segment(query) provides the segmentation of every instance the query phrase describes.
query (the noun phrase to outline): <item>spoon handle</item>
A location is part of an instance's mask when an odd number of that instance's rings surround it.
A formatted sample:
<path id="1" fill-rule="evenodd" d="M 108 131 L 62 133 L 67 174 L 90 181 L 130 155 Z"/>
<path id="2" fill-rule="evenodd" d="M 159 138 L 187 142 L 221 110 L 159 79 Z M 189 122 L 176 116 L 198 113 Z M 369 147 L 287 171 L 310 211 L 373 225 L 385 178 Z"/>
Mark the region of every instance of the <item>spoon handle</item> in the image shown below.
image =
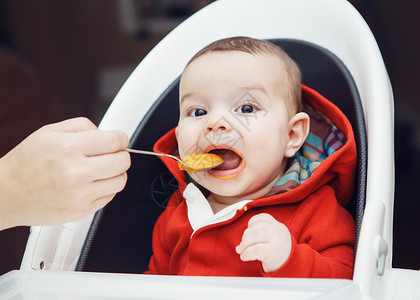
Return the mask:
<path id="1" fill-rule="evenodd" d="M 160 156 L 169 157 L 173 159 L 177 160 L 177 161 L 182 163 L 182 161 L 177 157 L 172 155 L 161 153 L 154 152 L 150 151 L 140 150 L 128 148 L 127 147 L 126 151 L 131 153 L 140 154 L 151 155 Z"/>

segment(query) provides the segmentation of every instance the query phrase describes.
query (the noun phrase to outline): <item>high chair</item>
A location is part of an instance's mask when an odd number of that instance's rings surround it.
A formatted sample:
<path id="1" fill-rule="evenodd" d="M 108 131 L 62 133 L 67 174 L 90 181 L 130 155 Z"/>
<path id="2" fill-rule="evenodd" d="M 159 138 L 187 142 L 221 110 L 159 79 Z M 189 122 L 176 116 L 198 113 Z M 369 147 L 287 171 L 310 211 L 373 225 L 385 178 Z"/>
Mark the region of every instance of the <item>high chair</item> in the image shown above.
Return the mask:
<path id="1" fill-rule="evenodd" d="M 220 0 L 211 4 L 190 17 L 164 38 L 144 59 L 127 80 L 115 98 L 100 125 L 101 130 L 124 130 L 131 138 L 131 148 L 150 150 L 156 140 L 178 122 L 178 89 L 179 77 L 189 59 L 200 49 L 212 41 L 229 36 L 247 36 L 269 40 L 281 46 L 299 65 L 303 74 L 303 83 L 313 88 L 340 107 L 352 123 L 358 148 L 357 174 L 354 195 L 348 208 L 354 217 L 357 225 L 357 247 L 353 280 L 325 279 L 188 277 L 174 276 L 135 275 L 126 273 L 141 273 L 146 269 L 151 252 L 151 233 L 155 221 L 164 208 L 169 196 L 176 187 L 173 178 L 157 157 L 132 156 L 132 166 L 128 173 L 128 185 L 109 205 L 92 216 L 77 222 L 45 227 L 32 227 L 20 270 L 10 272 L 0 278 L 0 299 L 39 299 L 33 296 L 57 295 L 63 299 L 107 299 L 111 298 L 128 299 L 139 297 L 162 298 L 193 298 L 195 292 L 200 292 L 200 299 L 213 297 L 251 299 L 256 297 L 298 299 L 420 299 L 419 272 L 391 268 L 392 231 L 394 191 L 393 100 L 392 90 L 380 51 L 370 30 L 360 14 L 346 0 Z"/>

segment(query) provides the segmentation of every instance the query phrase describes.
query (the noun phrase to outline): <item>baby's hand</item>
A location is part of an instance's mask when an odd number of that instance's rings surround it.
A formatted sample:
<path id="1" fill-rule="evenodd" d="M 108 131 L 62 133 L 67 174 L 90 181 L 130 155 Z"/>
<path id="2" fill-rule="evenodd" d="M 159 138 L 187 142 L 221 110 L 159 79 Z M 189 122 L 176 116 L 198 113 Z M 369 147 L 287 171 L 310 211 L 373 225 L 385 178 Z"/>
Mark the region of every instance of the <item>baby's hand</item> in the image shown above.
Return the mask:
<path id="1" fill-rule="evenodd" d="M 239 254 L 242 261 L 250 261 L 257 260 L 261 261 L 264 272 L 268 273 L 276 271 L 278 269 L 286 262 L 290 255 L 292 245 L 290 232 L 284 224 L 279 222 L 270 215 L 265 213 L 264 213 L 253 216 L 249 221 L 248 227 L 244 232 L 241 243 L 236 248 L 236 252 Z"/>

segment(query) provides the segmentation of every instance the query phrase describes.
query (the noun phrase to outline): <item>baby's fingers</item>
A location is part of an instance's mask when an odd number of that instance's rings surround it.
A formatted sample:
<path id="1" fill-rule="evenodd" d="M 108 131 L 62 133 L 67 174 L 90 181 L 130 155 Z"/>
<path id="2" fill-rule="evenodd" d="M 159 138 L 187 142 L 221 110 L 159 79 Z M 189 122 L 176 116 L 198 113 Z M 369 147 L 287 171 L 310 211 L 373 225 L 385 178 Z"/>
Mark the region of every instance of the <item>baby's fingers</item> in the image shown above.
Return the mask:
<path id="1" fill-rule="evenodd" d="M 256 225 L 257 224 L 265 224 L 265 226 L 266 226 L 274 222 L 278 222 L 277 221 L 274 217 L 269 214 L 265 213 L 261 213 L 254 216 L 249 220 L 248 227 L 251 227 Z"/>
<path id="2" fill-rule="evenodd" d="M 246 249 L 256 244 L 261 243 L 269 243 L 271 240 L 271 236 L 270 231 L 266 230 L 268 229 L 264 227 L 263 223 L 262 226 L 257 225 L 252 227 L 247 228 L 244 232 L 241 243 L 236 247 L 236 251 L 239 255 L 240 254 Z"/>
<path id="3" fill-rule="evenodd" d="M 248 261 L 253 261 L 257 260 L 262 261 L 266 260 L 268 254 L 267 248 L 267 244 L 262 243 L 258 243 L 250 246 L 243 250 L 240 254 L 240 259 L 245 262 Z"/>

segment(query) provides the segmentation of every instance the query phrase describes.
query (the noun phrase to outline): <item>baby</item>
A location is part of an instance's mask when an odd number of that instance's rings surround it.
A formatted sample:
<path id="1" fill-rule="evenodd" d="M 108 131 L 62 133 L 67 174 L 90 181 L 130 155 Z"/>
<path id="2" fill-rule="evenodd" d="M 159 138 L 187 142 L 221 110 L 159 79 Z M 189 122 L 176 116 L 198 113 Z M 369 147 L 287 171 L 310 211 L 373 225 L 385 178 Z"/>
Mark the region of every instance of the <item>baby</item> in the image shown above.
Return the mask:
<path id="1" fill-rule="evenodd" d="M 161 158 L 178 181 L 179 191 L 174 194 L 155 226 L 153 238 L 153 253 L 147 273 L 181 275 L 251 276 L 313 277 L 352 278 L 354 226 L 352 218 L 343 206 L 351 196 L 356 154 L 353 134 L 348 120 L 335 106 L 313 90 L 301 85 L 301 76 L 298 66 L 283 50 L 269 42 L 245 37 L 235 37 L 217 41 L 200 50 L 186 66 L 180 81 L 180 114 L 178 126 L 156 142 L 154 150 L 159 152 L 174 153 L 178 151 L 181 158 L 196 153 L 213 153 L 222 157 L 225 163 L 213 169 L 192 174 L 187 178 L 174 161 Z M 302 95 L 305 108 L 303 112 Z"/>

